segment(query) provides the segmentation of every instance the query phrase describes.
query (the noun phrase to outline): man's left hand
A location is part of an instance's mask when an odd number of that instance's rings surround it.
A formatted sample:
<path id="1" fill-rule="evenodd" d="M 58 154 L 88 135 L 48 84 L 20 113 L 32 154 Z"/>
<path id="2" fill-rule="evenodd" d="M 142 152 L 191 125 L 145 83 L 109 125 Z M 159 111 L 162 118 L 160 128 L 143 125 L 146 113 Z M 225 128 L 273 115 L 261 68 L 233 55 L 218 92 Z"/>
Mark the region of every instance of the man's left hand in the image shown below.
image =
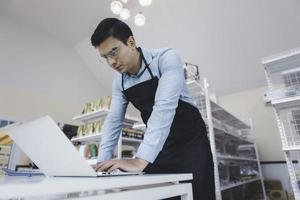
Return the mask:
<path id="1" fill-rule="evenodd" d="M 94 167 L 95 171 L 106 171 L 110 172 L 117 169 L 124 171 L 133 172 L 143 171 L 146 166 L 148 165 L 148 161 L 139 158 L 135 158 L 133 159 L 119 159 L 121 160 L 116 159 L 105 161 L 102 162 L 95 165 Z"/>

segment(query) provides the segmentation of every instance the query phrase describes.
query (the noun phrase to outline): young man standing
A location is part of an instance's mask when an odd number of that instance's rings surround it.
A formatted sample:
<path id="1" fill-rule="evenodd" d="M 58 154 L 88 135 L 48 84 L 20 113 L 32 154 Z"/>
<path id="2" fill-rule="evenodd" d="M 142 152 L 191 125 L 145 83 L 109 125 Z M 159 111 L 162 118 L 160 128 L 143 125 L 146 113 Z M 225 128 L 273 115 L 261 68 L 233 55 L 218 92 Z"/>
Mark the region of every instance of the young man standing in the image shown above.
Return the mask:
<path id="1" fill-rule="evenodd" d="M 92 45 L 97 48 L 102 58 L 115 70 L 119 72 L 114 79 L 112 89 L 112 99 L 109 113 L 105 120 L 97 165 L 95 166 L 95 170 L 100 171 L 111 171 L 117 169 L 125 171 L 144 171 L 147 173 L 193 173 L 193 195 L 195 200 L 211 200 L 215 199 L 213 165 L 212 157 L 205 124 L 189 93 L 185 82 L 184 75 L 183 64 L 178 54 L 175 50 L 167 48 L 151 50 L 137 47 L 131 30 L 127 24 L 115 18 L 107 18 L 100 22 L 93 34 L 91 38 Z M 129 101 L 140 111 L 142 119 L 147 127 L 143 140 L 140 145 L 135 158 L 129 159 L 111 160 L 114 147 L 117 145 L 127 107 Z"/>

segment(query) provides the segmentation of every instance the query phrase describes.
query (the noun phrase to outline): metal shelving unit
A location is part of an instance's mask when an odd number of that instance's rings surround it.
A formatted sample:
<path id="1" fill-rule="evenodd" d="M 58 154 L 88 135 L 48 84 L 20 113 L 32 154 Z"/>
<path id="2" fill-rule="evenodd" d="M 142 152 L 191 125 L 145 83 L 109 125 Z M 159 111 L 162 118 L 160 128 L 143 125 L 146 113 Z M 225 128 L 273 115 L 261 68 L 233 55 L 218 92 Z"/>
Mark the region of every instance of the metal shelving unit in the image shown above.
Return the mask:
<path id="1" fill-rule="evenodd" d="M 262 173 L 256 146 L 252 136 L 252 126 L 239 119 L 214 102 L 209 98 L 208 85 L 207 80 L 189 74 L 187 77 L 193 77 L 187 80 L 187 85 L 206 124 L 212 152 L 214 164 L 215 186 L 216 199 L 221 200 L 224 192 L 230 193 L 239 187 L 243 190 L 246 185 L 256 182 L 260 187 L 260 199 L 266 199 Z M 242 174 L 248 170 L 251 173 L 247 174 Z M 235 194 L 230 194 L 231 196 Z"/>
<path id="2" fill-rule="evenodd" d="M 79 115 L 73 117 L 73 120 L 75 120 L 79 121 L 84 124 L 86 123 L 93 122 L 106 117 L 109 111 L 108 109 L 104 109 L 100 109 L 92 112 Z M 140 143 L 143 140 L 134 138 L 124 136 L 123 137 L 121 133 L 118 143 L 116 150 L 115 148 L 116 157 L 118 158 L 122 158 L 122 147 L 123 149 L 125 142 L 127 146 L 128 144 L 129 143 L 137 148 Z M 87 144 L 92 143 L 99 143 L 101 139 L 102 134 L 101 132 L 99 133 L 92 133 L 82 136 L 78 137 L 74 137 L 70 140 L 75 143 Z M 140 120 L 134 117 L 133 117 L 126 115 L 124 119 L 123 127 L 133 127 L 134 124 L 137 123 L 141 124 Z M 89 164 L 96 164 L 97 160 L 98 159 L 90 159 L 86 160 Z"/>
<path id="3" fill-rule="evenodd" d="M 262 62 L 264 68 L 268 86 L 268 90 L 265 97 L 270 102 L 273 107 L 282 143 L 284 153 L 290 178 L 292 188 L 294 193 L 295 199 L 300 199 L 299 183 L 300 181 L 300 130 L 300 48 L 289 50 L 263 59 Z"/>

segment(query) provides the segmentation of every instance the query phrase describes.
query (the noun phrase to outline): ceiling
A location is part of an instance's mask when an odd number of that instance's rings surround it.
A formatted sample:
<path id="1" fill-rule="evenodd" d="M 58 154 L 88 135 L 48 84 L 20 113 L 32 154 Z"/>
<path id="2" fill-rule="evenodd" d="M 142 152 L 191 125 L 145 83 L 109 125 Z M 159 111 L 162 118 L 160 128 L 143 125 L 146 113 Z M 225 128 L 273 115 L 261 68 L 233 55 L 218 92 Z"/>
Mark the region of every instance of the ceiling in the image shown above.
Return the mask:
<path id="1" fill-rule="evenodd" d="M 222 95 L 265 86 L 266 84 L 263 69 L 261 65 L 261 58 L 279 52 L 300 46 L 300 0 L 253 0 L 249 1 L 243 0 L 191 0 L 187 1 L 175 0 L 153 0 L 153 5 L 142 10 L 147 18 L 146 26 L 138 28 L 133 25 L 132 18 L 128 22 L 132 28 L 140 45 L 147 48 L 173 47 L 177 49 L 182 56 L 183 60 L 199 65 L 201 75 L 208 78 L 211 88 L 218 95 Z M 90 35 L 101 19 L 113 16 L 109 9 L 110 0 L 4 0 L 0 0 L 0 13 L 54 37 L 63 44 L 74 48 L 85 63 L 87 68 L 92 71 L 102 85 L 109 90 L 113 73 L 109 67 L 100 65 L 97 59 L 97 53 L 89 43 Z M 135 12 L 138 12 L 137 0 L 130 0 L 129 8 Z"/>

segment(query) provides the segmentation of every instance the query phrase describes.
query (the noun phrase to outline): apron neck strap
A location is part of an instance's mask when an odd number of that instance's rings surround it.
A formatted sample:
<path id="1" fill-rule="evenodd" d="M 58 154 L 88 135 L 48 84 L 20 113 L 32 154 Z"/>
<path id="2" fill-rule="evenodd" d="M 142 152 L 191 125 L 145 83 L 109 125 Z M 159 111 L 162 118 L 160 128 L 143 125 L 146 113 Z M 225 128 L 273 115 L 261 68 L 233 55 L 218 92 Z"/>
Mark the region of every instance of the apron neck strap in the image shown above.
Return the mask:
<path id="1" fill-rule="evenodd" d="M 140 55 L 142 58 L 142 60 L 145 64 L 145 69 L 147 69 L 151 77 L 152 80 L 154 78 L 154 76 L 150 68 L 149 67 L 150 64 L 148 64 L 145 58 L 141 48 L 139 47 L 136 49 L 139 51 Z M 122 72 L 122 88 L 124 92 L 124 75 Z M 142 62 L 141 65 L 142 67 Z"/>
<path id="2" fill-rule="evenodd" d="M 153 74 L 150 68 L 149 67 L 150 63 L 149 65 L 146 60 L 142 51 L 141 47 L 138 47 L 137 49 L 139 52 L 142 58 L 142 60 L 145 64 L 145 67 L 149 72 L 152 79 L 154 78 Z"/>

